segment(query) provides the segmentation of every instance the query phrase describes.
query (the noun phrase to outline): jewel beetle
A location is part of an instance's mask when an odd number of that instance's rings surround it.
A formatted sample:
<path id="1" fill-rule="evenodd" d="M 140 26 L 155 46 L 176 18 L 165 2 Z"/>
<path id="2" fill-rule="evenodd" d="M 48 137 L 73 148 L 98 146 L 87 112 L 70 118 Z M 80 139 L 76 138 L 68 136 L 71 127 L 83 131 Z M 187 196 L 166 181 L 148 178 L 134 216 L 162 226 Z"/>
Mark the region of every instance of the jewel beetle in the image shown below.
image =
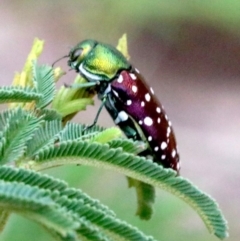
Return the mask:
<path id="1" fill-rule="evenodd" d="M 104 105 L 114 121 L 116 125 L 118 125 L 128 138 L 144 141 L 148 143 L 148 149 L 140 155 L 151 155 L 154 161 L 162 165 L 166 168 L 171 168 L 179 173 L 180 168 L 179 155 L 175 137 L 171 123 L 163 107 L 157 98 L 152 88 L 148 86 L 143 77 L 136 68 L 134 68 L 131 64 L 123 55 L 123 54 L 114 47 L 110 45 L 93 40 L 84 40 L 71 49 L 69 55 L 68 65 L 87 80 L 89 82 L 89 86 L 93 86 L 99 98 L 102 102 L 95 119 L 93 125 L 96 124 L 99 115 Z"/>

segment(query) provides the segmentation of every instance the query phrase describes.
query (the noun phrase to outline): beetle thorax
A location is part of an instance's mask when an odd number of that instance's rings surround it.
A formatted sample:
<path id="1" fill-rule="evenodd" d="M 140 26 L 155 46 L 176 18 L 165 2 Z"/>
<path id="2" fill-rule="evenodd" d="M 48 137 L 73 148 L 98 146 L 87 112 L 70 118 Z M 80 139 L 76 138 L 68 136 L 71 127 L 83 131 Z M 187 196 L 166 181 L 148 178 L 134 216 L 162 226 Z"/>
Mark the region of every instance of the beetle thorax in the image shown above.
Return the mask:
<path id="1" fill-rule="evenodd" d="M 95 45 L 84 59 L 81 64 L 81 68 L 80 72 L 81 72 L 87 77 L 88 77 L 93 80 L 93 79 L 110 81 L 114 78 L 116 77 L 120 70 L 124 69 L 128 69 L 130 68 L 130 64 L 128 62 L 120 52 L 114 48 L 108 45 L 99 43 Z"/>

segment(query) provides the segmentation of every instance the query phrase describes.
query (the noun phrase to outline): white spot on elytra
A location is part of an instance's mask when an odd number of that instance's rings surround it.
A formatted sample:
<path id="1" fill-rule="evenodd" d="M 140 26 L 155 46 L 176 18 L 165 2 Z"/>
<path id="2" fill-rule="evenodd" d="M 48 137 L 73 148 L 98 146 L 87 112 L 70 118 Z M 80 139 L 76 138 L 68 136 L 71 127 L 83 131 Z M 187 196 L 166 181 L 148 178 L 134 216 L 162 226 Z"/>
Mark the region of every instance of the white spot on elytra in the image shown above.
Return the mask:
<path id="1" fill-rule="evenodd" d="M 126 112 L 124 111 L 120 111 L 118 114 L 117 118 L 115 120 L 116 125 L 117 124 L 121 122 L 126 121 L 128 118 L 128 116 Z"/>
<path id="2" fill-rule="evenodd" d="M 171 132 L 171 130 L 170 126 L 168 126 L 167 131 L 167 137 L 169 137 Z"/>
<path id="3" fill-rule="evenodd" d="M 168 117 L 165 113 L 165 119 L 168 120 Z"/>
<path id="4" fill-rule="evenodd" d="M 148 139 L 148 141 L 152 141 L 152 136 L 149 136 Z"/>
<path id="5" fill-rule="evenodd" d="M 127 103 L 126 103 L 129 107 L 132 103 L 132 100 L 127 100 Z"/>
<path id="6" fill-rule="evenodd" d="M 150 94 L 148 93 L 146 94 L 145 95 L 145 100 L 149 102 L 151 98 Z"/>
<path id="7" fill-rule="evenodd" d="M 143 124 L 143 121 L 141 120 L 140 119 L 138 123 L 141 125 Z"/>
<path id="8" fill-rule="evenodd" d="M 160 117 L 158 117 L 157 122 L 158 123 L 162 122 L 161 121 Z"/>
<path id="9" fill-rule="evenodd" d="M 145 117 L 144 120 L 144 124 L 148 126 L 150 126 L 154 123 L 153 122 L 152 118 L 148 117 Z"/>
<path id="10" fill-rule="evenodd" d="M 137 86 L 133 85 L 132 87 L 132 91 L 135 93 L 136 93 L 138 89 Z"/>
<path id="11" fill-rule="evenodd" d="M 123 81 L 123 76 L 121 75 L 120 74 L 117 80 L 118 83 L 122 83 Z"/>
<path id="12" fill-rule="evenodd" d="M 157 107 L 156 110 L 157 113 L 160 113 L 161 112 L 161 108 L 159 107 Z"/>
<path id="13" fill-rule="evenodd" d="M 171 154 L 173 158 L 176 156 L 176 150 L 174 148 Z"/>
<path id="14" fill-rule="evenodd" d="M 163 141 L 161 144 L 161 148 L 162 150 L 166 149 L 167 145 L 167 143 Z"/>
<path id="15" fill-rule="evenodd" d="M 159 147 L 157 145 L 155 148 L 154 146 L 154 150 L 156 153 L 159 149 Z"/>
<path id="16" fill-rule="evenodd" d="M 163 161 L 166 157 L 166 155 L 162 155 L 161 158 Z"/>
<path id="17" fill-rule="evenodd" d="M 136 67 L 135 70 L 137 73 L 140 73 L 138 69 Z"/>
<path id="18" fill-rule="evenodd" d="M 138 79 L 137 78 L 135 74 L 131 73 L 130 72 L 130 77 L 134 80 Z"/>
<path id="19" fill-rule="evenodd" d="M 145 106 L 145 102 L 143 100 L 141 103 L 141 107 L 144 107 Z"/>
<path id="20" fill-rule="evenodd" d="M 170 122 L 169 120 L 168 124 L 171 128 L 172 125 L 171 120 Z"/>
<path id="21" fill-rule="evenodd" d="M 153 91 L 152 87 L 150 87 L 150 90 L 153 95 L 154 93 L 154 89 Z"/>

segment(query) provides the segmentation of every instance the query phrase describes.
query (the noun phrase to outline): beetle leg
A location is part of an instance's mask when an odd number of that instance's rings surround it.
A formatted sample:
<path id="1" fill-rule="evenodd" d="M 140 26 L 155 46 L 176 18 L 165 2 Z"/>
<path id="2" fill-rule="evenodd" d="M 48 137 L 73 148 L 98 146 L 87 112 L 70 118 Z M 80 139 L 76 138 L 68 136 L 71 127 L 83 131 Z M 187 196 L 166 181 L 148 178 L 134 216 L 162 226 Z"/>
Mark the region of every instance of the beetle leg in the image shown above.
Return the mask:
<path id="1" fill-rule="evenodd" d="M 99 108 L 97 113 L 92 124 L 87 126 L 83 129 L 83 132 L 87 131 L 86 130 L 90 129 L 94 126 L 95 126 L 97 122 L 101 112 L 104 106 L 106 101 L 106 97 L 105 96 L 102 100 L 102 102 L 100 108 Z"/>
<path id="2" fill-rule="evenodd" d="M 64 84 L 65 88 L 78 88 L 76 89 L 81 88 L 87 88 L 98 85 L 98 82 L 87 82 L 85 83 L 74 83 L 70 85 L 66 84 L 66 83 Z"/>

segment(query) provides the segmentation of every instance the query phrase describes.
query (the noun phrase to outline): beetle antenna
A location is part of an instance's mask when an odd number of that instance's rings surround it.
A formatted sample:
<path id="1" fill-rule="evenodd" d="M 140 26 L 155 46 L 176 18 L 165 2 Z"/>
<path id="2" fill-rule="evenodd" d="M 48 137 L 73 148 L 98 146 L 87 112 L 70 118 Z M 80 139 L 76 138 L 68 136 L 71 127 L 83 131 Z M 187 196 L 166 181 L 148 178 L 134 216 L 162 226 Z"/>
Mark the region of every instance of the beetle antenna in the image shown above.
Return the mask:
<path id="1" fill-rule="evenodd" d="M 52 67 L 53 68 L 56 63 L 65 58 L 69 57 L 69 55 L 66 55 L 62 57 L 53 62 Z"/>

